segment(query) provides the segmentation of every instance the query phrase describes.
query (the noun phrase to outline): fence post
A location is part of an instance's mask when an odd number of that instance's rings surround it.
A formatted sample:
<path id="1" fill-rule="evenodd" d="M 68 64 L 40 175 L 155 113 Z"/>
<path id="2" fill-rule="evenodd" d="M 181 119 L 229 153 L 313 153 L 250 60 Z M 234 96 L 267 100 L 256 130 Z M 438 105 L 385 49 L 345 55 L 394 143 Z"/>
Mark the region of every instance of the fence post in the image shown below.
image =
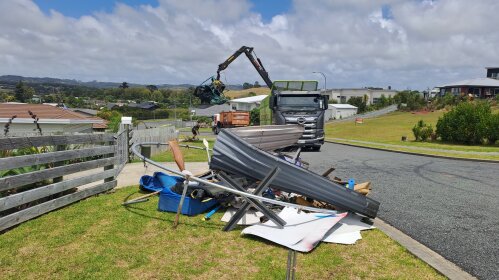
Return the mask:
<path id="1" fill-rule="evenodd" d="M 131 163 L 132 161 L 132 153 L 131 148 L 133 143 L 131 143 L 132 137 L 132 132 L 130 128 L 130 127 L 132 124 L 132 117 L 122 117 L 121 120 L 121 124 L 124 125 L 125 132 L 126 134 L 126 138 L 128 153 L 128 163 Z"/>
<path id="2" fill-rule="evenodd" d="M 113 177 L 109 177 L 104 179 L 104 182 L 110 182 L 116 179 L 115 178 L 113 175 Z M 114 167 L 114 165 L 107 165 L 109 166 L 104 166 L 104 171 L 113 169 Z M 116 141 L 111 141 L 107 143 L 110 145 L 116 145 L 117 147 L 117 139 L 114 140 Z M 115 156 L 116 151 L 115 153 L 109 154 L 104 155 L 104 158 L 111 157 Z"/>

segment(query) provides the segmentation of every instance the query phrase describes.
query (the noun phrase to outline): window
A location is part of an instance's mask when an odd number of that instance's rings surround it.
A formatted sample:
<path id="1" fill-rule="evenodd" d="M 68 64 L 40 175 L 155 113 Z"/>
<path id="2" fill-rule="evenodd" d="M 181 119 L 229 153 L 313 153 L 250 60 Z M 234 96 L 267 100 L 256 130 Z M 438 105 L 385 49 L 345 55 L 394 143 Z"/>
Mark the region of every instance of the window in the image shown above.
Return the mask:
<path id="1" fill-rule="evenodd" d="M 452 88 L 451 91 L 452 94 L 455 95 L 459 95 L 461 93 L 460 88 Z"/>

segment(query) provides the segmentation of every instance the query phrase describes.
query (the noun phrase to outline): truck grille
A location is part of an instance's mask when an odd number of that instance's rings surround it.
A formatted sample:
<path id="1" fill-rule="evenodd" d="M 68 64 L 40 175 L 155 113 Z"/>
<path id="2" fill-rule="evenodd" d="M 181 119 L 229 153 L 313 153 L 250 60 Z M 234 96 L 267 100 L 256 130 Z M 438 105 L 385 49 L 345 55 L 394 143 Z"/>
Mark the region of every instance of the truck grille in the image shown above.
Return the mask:
<path id="1" fill-rule="evenodd" d="M 285 117 L 287 125 L 288 124 L 298 124 L 303 125 L 305 129 L 304 132 L 303 136 L 300 138 L 305 139 L 312 139 L 316 138 L 316 129 L 317 125 L 316 122 L 317 118 L 315 117 Z"/>

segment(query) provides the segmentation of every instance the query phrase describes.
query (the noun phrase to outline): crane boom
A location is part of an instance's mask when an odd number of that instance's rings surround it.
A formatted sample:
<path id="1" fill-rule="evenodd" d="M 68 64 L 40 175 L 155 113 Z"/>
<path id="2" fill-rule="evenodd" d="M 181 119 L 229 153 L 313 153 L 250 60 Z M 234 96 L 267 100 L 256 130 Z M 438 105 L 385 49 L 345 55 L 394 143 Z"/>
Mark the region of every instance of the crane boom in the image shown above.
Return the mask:
<path id="1" fill-rule="evenodd" d="M 245 54 L 255 68 L 266 84 L 270 88 L 272 88 L 272 81 L 271 81 L 268 73 L 261 62 L 259 58 L 254 55 L 253 47 L 243 46 L 238 50 L 225 61 L 218 66 L 217 75 L 217 80 L 220 80 L 220 72 L 224 70 L 236 59 L 243 53 Z"/>

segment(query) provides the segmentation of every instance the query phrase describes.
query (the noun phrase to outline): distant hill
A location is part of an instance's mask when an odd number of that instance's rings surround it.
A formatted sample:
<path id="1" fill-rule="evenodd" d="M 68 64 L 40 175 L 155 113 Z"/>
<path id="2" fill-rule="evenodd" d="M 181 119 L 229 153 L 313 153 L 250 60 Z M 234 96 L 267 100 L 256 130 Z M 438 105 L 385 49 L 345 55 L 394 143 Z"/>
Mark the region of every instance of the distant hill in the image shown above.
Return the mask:
<path id="1" fill-rule="evenodd" d="M 50 85 L 65 86 L 81 86 L 95 88 L 118 88 L 123 82 L 103 82 L 95 81 L 85 82 L 74 79 L 64 79 L 45 77 L 27 77 L 15 75 L 4 75 L 0 77 L 0 86 L 4 85 L 3 88 L 10 88 L 21 80 L 27 84 L 39 84 Z M 186 84 L 162 84 L 160 85 L 156 85 L 158 88 L 181 89 L 192 87 L 196 87 L 198 85 Z M 242 89 L 242 85 L 228 85 L 227 88 L 237 90 Z M 137 84 L 129 83 L 129 87 L 143 87 L 147 84 Z"/>
<path id="2" fill-rule="evenodd" d="M 258 88 L 251 88 L 242 90 L 226 90 L 224 93 L 225 96 L 231 98 L 231 99 L 247 97 L 250 96 L 251 91 L 252 92 L 256 94 L 254 95 L 266 95 L 270 94 L 270 89 L 267 87 L 262 87 Z"/>

